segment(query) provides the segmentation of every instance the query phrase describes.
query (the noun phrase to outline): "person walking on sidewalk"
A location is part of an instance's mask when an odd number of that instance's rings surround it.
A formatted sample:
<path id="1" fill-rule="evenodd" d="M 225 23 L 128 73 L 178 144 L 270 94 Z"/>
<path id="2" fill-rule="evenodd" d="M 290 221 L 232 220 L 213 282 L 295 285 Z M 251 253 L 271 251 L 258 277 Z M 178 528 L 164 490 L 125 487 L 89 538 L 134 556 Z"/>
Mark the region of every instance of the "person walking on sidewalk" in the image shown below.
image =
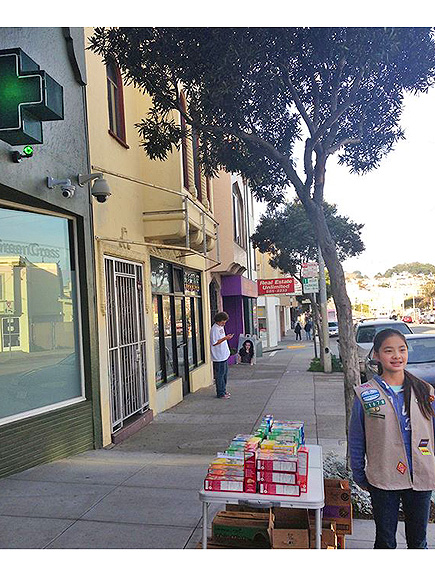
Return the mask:
<path id="1" fill-rule="evenodd" d="M 434 428 L 434 390 L 432 386 L 405 370 L 408 359 L 408 349 L 405 336 L 395 329 L 385 329 L 376 335 L 374 341 L 374 359 L 378 361 L 378 373 L 369 382 L 355 388 L 355 397 L 349 429 L 349 450 L 354 481 L 363 489 L 369 490 L 376 528 L 375 549 L 395 549 L 400 499 L 405 513 L 405 533 L 408 548 L 427 549 L 426 535 L 432 491 L 435 487 Z"/>
<path id="2" fill-rule="evenodd" d="M 211 351 L 214 375 L 216 384 L 217 398 L 221 398 L 226 399 L 230 397 L 230 393 L 226 393 L 226 389 L 228 370 L 228 359 L 230 355 L 230 350 L 227 342 L 235 335 L 231 334 L 226 335 L 224 327 L 229 318 L 227 312 L 218 312 L 214 318 L 215 322 L 211 328 L 210 335 Z"/>
<path id="3" fill-rule="evenodd" d="M 310 320 L 308 319 L 304 327 L 304 328 L 306 335 L 306 340 L 311 340 L 311 334 L 312 324 Z"/>
<path id="4" fill-rule="evenodd" d="M 301 333 L 302 328 L 299 322 L 297 322 L 294 328 L 294 329 L 296 336 L 296 340 L 302 340 Z"/>

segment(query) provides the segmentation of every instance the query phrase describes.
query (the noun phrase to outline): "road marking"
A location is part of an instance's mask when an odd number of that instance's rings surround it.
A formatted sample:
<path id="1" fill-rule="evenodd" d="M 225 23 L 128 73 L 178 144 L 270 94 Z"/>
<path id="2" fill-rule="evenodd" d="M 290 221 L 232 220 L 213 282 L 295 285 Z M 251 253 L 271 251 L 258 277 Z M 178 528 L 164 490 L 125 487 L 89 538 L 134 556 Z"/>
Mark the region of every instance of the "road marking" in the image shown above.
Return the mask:
<path id="1" fill-rule="evenodd" d="M 299 345 L 301 346 L 297 345 L 299 346 L 293 345 L 295 346 L 287 346 L 288 349 L 296 349 L 305 348 L 305 345 Z"/>
<path id="2" fill-rule="evenodd" d="M 274 351 L 270 353 L 269 356 L 270 357 L 275 356 L 278 351 Z"/>

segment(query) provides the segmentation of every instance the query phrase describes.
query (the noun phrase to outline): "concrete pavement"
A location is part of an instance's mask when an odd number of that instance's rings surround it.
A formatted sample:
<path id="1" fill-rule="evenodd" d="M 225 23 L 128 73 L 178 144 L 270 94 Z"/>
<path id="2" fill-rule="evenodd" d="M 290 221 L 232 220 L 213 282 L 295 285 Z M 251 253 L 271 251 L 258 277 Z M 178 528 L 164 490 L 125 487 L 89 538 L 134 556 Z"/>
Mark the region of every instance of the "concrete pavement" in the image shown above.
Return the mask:
<path id="1" fill-rule="evenodd" d="M 95 450 L 34 468 L 0 480 L 0 548 L 67 549 L 97 549 L 156 548 L 195 549 L 201 537 L 201 506 L 198 496 L 209 462 L 237 433 L 251 433 L 264 414 L 273 414 L 276 419 L 305 420 L 306 442 L 322 444 L 324 456 L 330 449 L 344 456 L 346 449 L 342 375 L 306 372 L 313 354 L 313 343 L 297 342 L 287 337 L 276 350 L 264 353 L 255 366 L 241 365 L 230 367 L 228 389 L 232 394 L 229 400 L 216 399 L 213 387 L 208 387 L 188 396 L 177 406 L 157 416 L 153 422 L 127 440 L 109 449 Z M 372 548 L 374 537 L 373 521 L 354 520 L 354 534 L 347 537 L 346 549 Z M 399 547 L 406 547 L 402 522 L 399 526 Z M 435 525 L 431 524 L 429 534 L 431 548 L 435 546 Z M 210 519 L 224 505 L 211 504 Z"/>

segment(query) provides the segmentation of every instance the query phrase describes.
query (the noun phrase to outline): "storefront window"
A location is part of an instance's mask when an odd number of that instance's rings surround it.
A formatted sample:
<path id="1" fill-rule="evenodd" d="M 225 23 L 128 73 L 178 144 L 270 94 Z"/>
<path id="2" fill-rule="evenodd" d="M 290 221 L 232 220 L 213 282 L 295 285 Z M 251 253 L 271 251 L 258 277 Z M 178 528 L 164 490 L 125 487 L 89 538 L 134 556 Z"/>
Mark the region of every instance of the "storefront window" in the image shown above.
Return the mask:
<path id="1" fill-rule="evenodd" d="M 184 269 L 178 266 L 152 258 L 151 262 L 153 301 L 154 307 L 153 311 L 155 332 L 154 337 L 157 385 L 160 386 L 178 376 L 184 376 L 184 367 L 185 361 L 191 369 L 205 361 L 201 293 L 201 276 L 200 272 Z"/>
<path id="2" fill-rule="evenodd" d="M 172 297 L 168 296 L 162 296 L 163 310 L 163 315 L 164 337 L 165 350 L 166 372 L 166 381 L 176 376 L 174 360 L 174 354 L 172 324 L 172 314 L 171 303 Z"/>
<path id="3" fill-rule="evenodd" d="M 82 383 L 80 333 L 79 323 L 73 221 L 64 218 L 11 209 L 0 208 L 1 231 L 0 248 L 0 422 L 7 422 L 9 418 L 25 413 L 39 412 L 44 408 L 48 409 L 71 402 L 84 396 Z"/>
<path id="4" fill-rule="evenodd" d="M 162 299 L 158 296 L 153 296 L 153 319 L 154 341 L 155 366 L 156 384 L 159 385 L 164 382 L 163 370 L 161 361 L 160 342 L 160 328 L 159 301 Z"/>

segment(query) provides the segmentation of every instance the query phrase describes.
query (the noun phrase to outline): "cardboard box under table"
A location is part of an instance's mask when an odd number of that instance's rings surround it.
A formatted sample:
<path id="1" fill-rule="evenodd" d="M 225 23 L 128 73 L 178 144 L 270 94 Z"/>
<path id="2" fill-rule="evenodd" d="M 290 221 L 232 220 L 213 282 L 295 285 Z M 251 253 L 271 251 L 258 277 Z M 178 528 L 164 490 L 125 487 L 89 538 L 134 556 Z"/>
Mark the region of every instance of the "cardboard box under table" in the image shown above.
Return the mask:
<path id="1" fill-rule="evenodd" d="M 270 546 L 268 530 L 269 524 L 269 513 L 265 513 L 242 511 L 220 511 L 213 520 L 212 525 L 212 537 L 213 541 L 230 546 L 269 548 Z"/>
<path id="2" fill-rule="evenodd" d="M 310 539 L 308 513 L 306 509 L 273 508 L 270 514 L 269 531 L 271 546 L 274 549 L 308 549 L 310 544 Z"/>
<path id="3" fill-rule="evenodd" d="M 309 484 L 307 492 L 297 497 L 277 495 L 268 495 L 257 493 L 253 493 L 241 492 L 243 493 L 212 491 L 205 491 L 203 488 L 199 493 L 199 498 L 202 503 L 202 523 L 203 527 L 202 534 L 202 548 L 207 549 L 207 540 L 208 506 L 212 503 L 227 504 L 235 504 L 241 506 L 247 506 L 257 508 L 288 508 L 309 509 L 315 511 L 314 524 L 316 543 L 316 548 L 320 550 L 321 544 L 321 510 L 324 505 L 324 491 L 322 450 L 320 446 L 316 445 L 309 445 L 309 463 L 308 467 L 309 473 Z"/>

